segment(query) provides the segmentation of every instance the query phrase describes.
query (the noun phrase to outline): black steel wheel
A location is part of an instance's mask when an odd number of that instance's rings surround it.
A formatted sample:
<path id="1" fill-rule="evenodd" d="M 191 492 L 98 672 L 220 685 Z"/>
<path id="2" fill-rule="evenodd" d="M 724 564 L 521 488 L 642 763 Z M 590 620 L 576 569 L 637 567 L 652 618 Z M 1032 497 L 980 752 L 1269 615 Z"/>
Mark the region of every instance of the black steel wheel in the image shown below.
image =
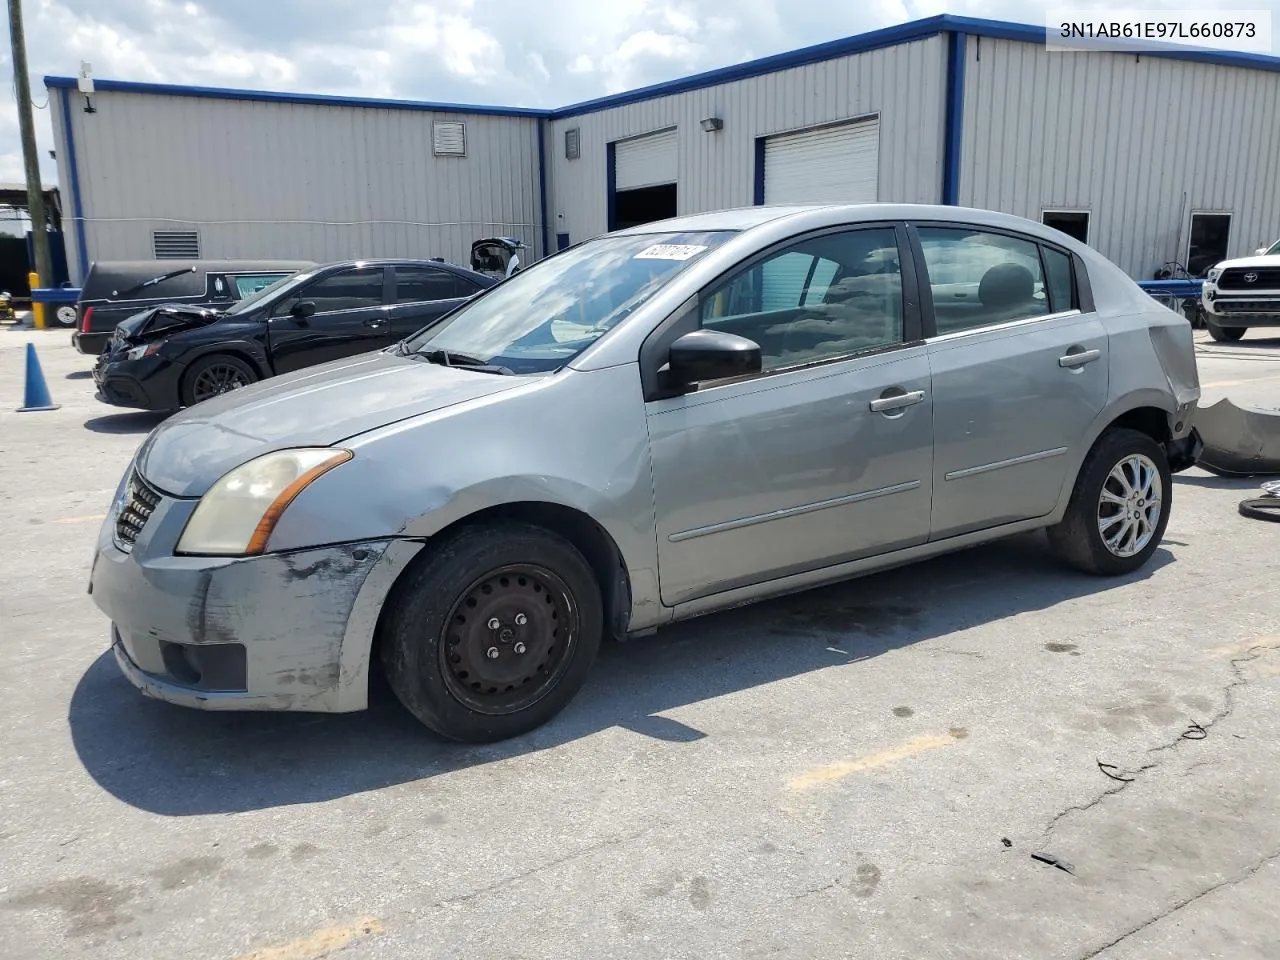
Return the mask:
<path id="1" fill-rule="evenodd" d="M 231 355 L 214 355 L 198 359 L 186 373 L 182 382 L 183 404 L 189 406 L 233 390 L 239 389 L 257 381 L 258 377 L 254 370 L 244 361 Z"/>
<path id="2" fill-rule="evenodd" d="M 460 702 L 476 712 L 496 716 L 519 712 L 537 701 L 556 684 L 570 660 L 580 632 L 578 609 L 568 585 L 551 570 L 530 564 L 510 564 L 480 576 L 459 598 L 447 616 L 439 652 L 446 689 Z"/>
<path id="3" fill-rule="evenodd" d="M 489 743 L 520 735 L 545 724 L 569 703 L 584 683 L 602 640 L 605 613 L 595 572 L 574 545 L 554 532 L 521 522 L 503 521 L 464 527 L 432 544 L 402 577 L 387 600 L 379 637 L 379 652 L 388 683 L 400 701 L 426 726 L 452 740 Z"/>

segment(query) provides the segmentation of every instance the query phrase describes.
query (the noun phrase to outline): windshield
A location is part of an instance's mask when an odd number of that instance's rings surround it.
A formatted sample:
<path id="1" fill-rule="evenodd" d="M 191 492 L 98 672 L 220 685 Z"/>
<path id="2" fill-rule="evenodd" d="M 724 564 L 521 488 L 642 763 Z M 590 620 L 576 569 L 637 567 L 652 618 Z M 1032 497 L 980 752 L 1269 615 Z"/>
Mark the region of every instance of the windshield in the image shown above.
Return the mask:
<path id="1" fill-rule="evenodd" d="M 308 280 L 315 274 L 312 272 L 296 273 L 282 278 L 271 284 L 238 301 L 226 312 L 229 316 L 244 313 L 279 292 L 292 289 Z"/>
<path id="2" fill-rule="evenodd" d="M 517 373 L 547 373 L 561 368 L 622 320 L 680 272 L 735 234 L 727 231 L 603 236 L 531 265 L 405 342 L 404 351 L 423 355 L 457 357 L 462 364 L 487 364 Z"/>

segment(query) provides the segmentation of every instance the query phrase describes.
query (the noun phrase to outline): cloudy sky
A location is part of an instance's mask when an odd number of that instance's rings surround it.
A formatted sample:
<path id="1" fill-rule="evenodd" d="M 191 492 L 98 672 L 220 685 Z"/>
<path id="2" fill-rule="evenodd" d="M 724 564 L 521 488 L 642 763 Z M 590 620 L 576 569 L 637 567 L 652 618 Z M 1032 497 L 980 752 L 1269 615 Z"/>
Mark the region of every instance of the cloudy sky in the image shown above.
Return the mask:
<path id="1" fill-rule="evenodd" d="M 23 0 L 33 99 L 38 107 L 48 107 L 43 75 L 76 75 L 81 60 L 90 60 L 96 78 L 528 106 L 555 106 L 940 13 L 1044 23 L 1045 0 L 564 0 Z M 0 181 L 24 179 L 12 83 L 0 100 Z M 1135 0 L 1137 9 L 1167 8 L 1272 10 L 1280 32 L 1280 0 L 1177 0 Z M 44 178 L 54 183 L 57 172 L 47 154 L 53 143 L 48 109 L 35 111 Z M 2 57 L 6 73 L 13 76 L 6 19 Z M 1072 3 L 1077 11 L 1095 0 Z"/>

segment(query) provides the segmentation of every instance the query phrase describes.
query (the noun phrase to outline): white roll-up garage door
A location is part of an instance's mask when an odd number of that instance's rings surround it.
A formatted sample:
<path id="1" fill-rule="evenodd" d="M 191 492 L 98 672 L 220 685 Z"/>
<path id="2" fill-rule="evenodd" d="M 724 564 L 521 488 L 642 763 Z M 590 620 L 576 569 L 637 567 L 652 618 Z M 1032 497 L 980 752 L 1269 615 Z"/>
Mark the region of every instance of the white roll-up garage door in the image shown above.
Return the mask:
<path id="1" fill-rule="evenodd" d="M 852 203 L 875 202 L 878 198 L 878 118 L 780 135 L 766 139 L 764 157 L 765 203 Z"/>
<path id="2" fill-rule="evenodd" d="M 615 143 L 615 189 L 621 191 L 677 182 L 677 130 L 671 129 L 649 135 Z"/>

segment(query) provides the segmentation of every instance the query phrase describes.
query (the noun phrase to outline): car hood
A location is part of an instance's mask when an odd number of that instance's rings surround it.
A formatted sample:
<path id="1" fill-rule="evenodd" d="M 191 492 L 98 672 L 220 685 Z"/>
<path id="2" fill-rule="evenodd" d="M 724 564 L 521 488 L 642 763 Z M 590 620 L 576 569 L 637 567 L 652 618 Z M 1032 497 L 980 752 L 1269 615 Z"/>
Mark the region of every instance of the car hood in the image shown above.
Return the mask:
<path id="1" fill-rule="evenodd" d="M 387 353 L 378 352 L 335 361 L 264 381 L 200 403 L 178 413 L 154 429 L 139 451 L 135 465 L 145 479 L 160 490 L 175 497 L 199 497 L 229 470 L 260 455 L 289 447 L 332 445 L 369 430 L 525 385 L 531 378 L 472 372 Z"/>
<path id="2" fill-rule="evenodd" d="M 218 320 L 223 315 L 215 310 L 191 305 L 164 303 L 140 311 L 119 322 L 115 327 L 127 340 L 138 343 L 174 333 L 178 331 L 208 325 Z"/>
<path id="3" fill-rule="evenodd" d="M 1257 255 L 1222 261 L 1215 265 L 1216 269 L 1223 270 L 1230 268 L 1253 267 L 1280 267 L 1280 255 Z"/>

